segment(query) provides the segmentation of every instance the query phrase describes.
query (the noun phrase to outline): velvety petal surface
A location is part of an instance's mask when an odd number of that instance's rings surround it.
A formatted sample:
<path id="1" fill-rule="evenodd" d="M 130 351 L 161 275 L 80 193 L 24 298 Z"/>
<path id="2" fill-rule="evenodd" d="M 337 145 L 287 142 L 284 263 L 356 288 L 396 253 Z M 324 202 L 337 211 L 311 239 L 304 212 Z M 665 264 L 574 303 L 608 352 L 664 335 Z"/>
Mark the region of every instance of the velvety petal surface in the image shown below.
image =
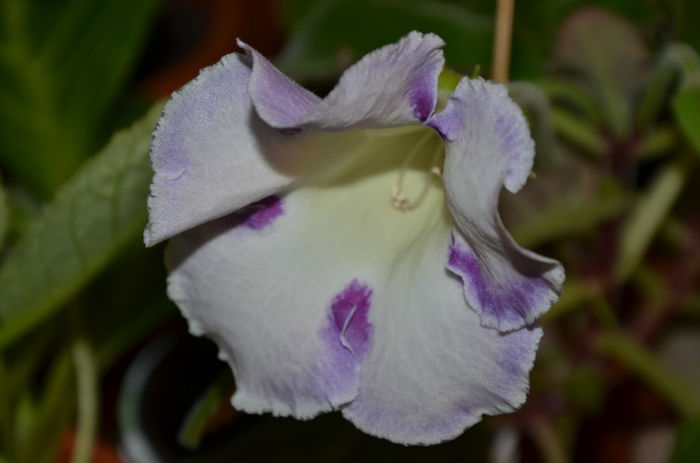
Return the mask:
<path id="1" fill-rule="evenodd" d="M 540 328 L 523 329 L 505 334 L 480 326 L 478 315 L 467 305 L 459 278 L 444 268 L 452 236 L 452 220 L 446 207 L 440 178 L 430 172 L 444 150 L 437 134 L 420 127 L 358 132 L 353 151 L 332 174 L 306 179 L 297 189 L 280 198 L 269 198 L 243 211 L 182 234 L 171 241 L 169 252 L 169 294 L 187 317 L 194 334 L 208 334 L 217 342 L 238 380 L 233 405 L 247 412 L 263 412 L 307 418 L 325 410 L 342 409 L 345 416 L 367 433 L 405 444 L 430 444 L 453 438 L 484 415 L 513 410 L 524 401 L 529 373 L 541 333 Z M 407 197 L 417 200 L 414 208 L 404 211 L 392 206 L 392 194 L 398 181 Z"/>
<path id="2" fill-rule="evenodd" d="M 434 116 L 428 123 L 442 135 L 446 142 L 446 157 L 443 176 L 447 204 L 456 225 L 447 252 L 447 267 L 464 281 L 464 295 L 468 302 L 479 314 L 482 325 L 503 330 L 514 330 L 532 323 L 552 306 L 558 297 L 564 278 L 564 268 L 557 262 L 528 251 L 518 246 L 504 228 L 497 211 L 498 199 L 502 186 L 512 192 L 519 190 L 526 182 L 533 164 L 534 148 L 526 120 L 519 107 L 509 98 L 505 87 L 479 79 L 463 79 L 450 98 L 444 111 Z"/>
<path id="3" fill-rule="evenodd" d="M 293 82 L 276 69 L 268 60 L 247 45 L 240 43 L 253 60 L 253 70 L 249 86 L 250 94 L 258 113 L 270 126 L 280 128 L 303 128 L 332 131 L 354 128 L 373 128 L 403 125 L 424 121 L 433 113 L 437 100 L 437 87 L 438 77 L 444 66 L 442 47 L 444 43 L 437 35 L 412 32 L 396 43 L 385 46 L 369 54 L 345 71 L 336 87 L 322 100 Z"/>
<path id="4" fill-rule="evenodd" d="M 323 140 L 323 134 L 300 134 L 293 137 L 270 127 L 257 116 L 248 94 L 248 81 L 251 73 L 249 59 L 242 55 L 232 54 L 225 57 L 218 63 L 201 71 L 198 77 L 173 94 L 164 109 L 153 135 L 151 157 L 154 173 L 149 200 L 149 222 L 144 235 L 146 244 L 150 246 L 192 227 L 227 214 L 290 185 L 298 175 L 305 174 L 326 163 L 332 164 L 332 159 L 319 159 L 319 148 L 328 149 L 328 142 Z"/>
<path id="5" fill-rule="evenodd" d="M 524 403 L 528 386 L 528 377 L 542 332 L 538 326 L 504 333 L 481 326 L 477 313 L 466 305 L 460 279 L 445 270 L 445 248 L 450 232 L 433 234 L 395 261 L 389 278 L 375 294 L 376 311 L 370 313 L 375 335 L 371 352 L 361 368 L 359 393 L 356 399 L 343 409 L 343 415 L 365 432 L 403 444 L 433 444 L 454 438 L 480 420 L 482 416 L 512 411 Z"/>
<path id="6" fill-rule="evenodd" d="M 358 360 L 355 356 L 364 352 L 361 341 L 351 351 L 347 338 L 371 337 L 371 328 L 364 317 L 372 301 L 372 289 L 359 277 L 346 272 L 322 272 L 323 259 L 296 246 L 293 241 L 303 225 L 294 219 L 300 212 L 297 206 L 284 199 L 272 197 L 245 210 L 183 233 L 169 241 L 166 261 L 169 269 L 168 294 L 188 319 L 191 332 L 196 335 L 206 334 L 219 345 L 221 359 L 229 362 L 236 378 L 237 389 L 231 403 L 237 408 L 250 413 L 270 412 L 279 415 L 308 419 L 321 412 L 335 409 L 356 397 Z"/>
<path id="7" fill-rule="evenodd" d="M 237 390 L 232 402 L 240 410 L 308 418 L 320 412 L 339 408 L 357 395 L 359 366 L 376 338 L 370 317 L 376 308 L 375 299 L 396 258 L 413 245 L 421 233 L 430 233 L 438 223 L 443 237 L 450 231 L 444 219 L 443 195 L 439 180 L 431 176 L 429 166 L 434 154 L 443 150 L 439 137 L 430 130 L 422 127 L 378 135 L 372 131 L 356 132 L 351 152 L 346 152 L 338 167 L 323 176 L 307 177 L 298 188 L 281 197 L 269 197 L 238 212 L 173 237 L 168 248 L 168 293 L 189 321 L 192 333 L 212 336 L 236 375 Z M 397 166 L 405 165 L 404 181 L 407 193 L 416 194 L 426 185 L 431 186 L 420 208 L 407 214 L 391 207 L 391 190 L 398 177 Z M 407 164 L 403 158 L 417 146 L 426 148 L 425 156 L 414 155 Z"/>

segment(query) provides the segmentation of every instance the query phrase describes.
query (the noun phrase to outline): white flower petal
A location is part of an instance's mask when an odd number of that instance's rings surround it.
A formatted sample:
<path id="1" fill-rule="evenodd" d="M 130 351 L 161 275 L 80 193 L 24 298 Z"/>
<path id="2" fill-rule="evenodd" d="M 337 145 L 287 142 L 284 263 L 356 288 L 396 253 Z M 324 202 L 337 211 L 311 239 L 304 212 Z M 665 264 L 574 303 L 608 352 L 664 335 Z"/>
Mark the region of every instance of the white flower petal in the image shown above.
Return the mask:
<path id="1" fill-rule="evenodd" d="M 479 79 L 475 80 L 463 79 L 448 101 L 446 109 L 432 118 L 427 124 L 438 130 L 446 140 L 447 152 L 443 175 L 448 206 L 457 227 L 453 235 L 447 267 L 463 279 L 465 296 L 470 305 L 480 314 L 482 325 L 503 330 L 513 330 L 532 323 L 548 309 L 558 297 L 564 278 L 564 271 L 559 263 L 523 249 L 515 243 L 504 228 L 497 211 L 499 193 L 503 185 L 512 192 L 517 191 L 526 181 L 533 163 L 534 147 L 525 118 L 520 109 L 508 96 L 505 87 Z"/>
<path id="2" fill-rule="evenodd" d="M 440 182 L 430 175 L 428 167 L 434 150 L 442 147 L 438 137 L 428 129 L 419 127 L 410 132 L 400 128 L 392 135 L 359 132 L 351 153 L 345 153 L 346 160 L 331 175 L 306 178 L 302 185 L 279 200 L 269 198 L 240 212 L 186 232 L 172 239 L 168 251 L 168 293 L 189 320 L 192 333 L 211 335 L 231 364 L 237 379 L 237 391 L 232 403 L 242 410 L 308 418 L 320 412 L 338 408 L 357 395 L 359 365 L 375 338 L 368 318 L 375 309 L 375 295 L 390 277 L 392 264 L 410 248 L 420 247 L 423 237 L 437 232 L 448 237 L 449 227 Z M 395 168 L 416 145 L 426 147 L 426 156 L 414 156 L 404 172 L 406 191 L 412 193 L 426 185 L 430 187 L 417 210 L 404 213 L 392 207 L 391 190 L 399 175 Z"/>
<path id="3" fill-rule="evenodd" d="M 412 124 L 425 120 L 433 113 L 437 100 L 437 79 L 445 64 L 441 47 L 445 44 L 437 35 L 412 32 L 396 43 L 385 46 L 365 56 L 342 75 L 336 87 L 322 100 L 293 82 L 277 70 L 268 60 L 244 43 L 239 43 L 253 59 L 253 72 L 250 84 L 250 95 L 260 116 L 271 126 L 279 128 L 303 128 L 334 131 L 355 128 L 376 128 Z"/>
<path id="4" fill-rule="evenodd" d="M 433 444 L 454 438 L 480 420 L 482 416 L 512 411 L 524 403 L 528 386 L 528 377 L 542 332 L 540 328 L 527 328 L 507 333 L 482 327 L 477 314 L 466 305 L 459 279 L 445 271 L 445 246 L 449 239 L 449 232 L 437 234 L 394 262 L 391 279 L 375 292 L 374 303 L 377 308 L 371 312 L 370 320 L 374 328 L 374 340 L 371 351 L 361 367 L 359 392 L 357 398 L 343 409 L 344 416 L 365 432 L 403 444 Z"/>
<path id="5" fill-rule="evenodd" d="M 361 338 L 372 333 L 365 317 L 372 297 L 372 290 L 362 281 L 345 272 L 324 272 L 318 256 L 296 246 L 294 240 L 304 226 L 295 218 L 299 213 L 294 204 L 273 197 L 251 206 L 252 210 L 231 215 L 186 232 L 172 239 L 167 249 L 167 264 L 169 268 L 168 293 L 189 321 L 191 333 L 198 335 L 206 334 L 218 344 L 221 357 L 229 362 L 234 372 L 237 388 L 231 403 L 237 408 L 250 413 L 270 412 L 277 415 L 308 419 L 321 412 L 335 409 L 354 398 L 357 390 L 358 355 L 363 354 L 366 343 Z M 350 344 L 347 338 L 361 341 Z"/>
<path id="6" fill-rule="evenodd" d="M 166 105 L 152 138 L 151 157 L 154 173 L 149 200 L 149 223 L 144 234 L 146 244 L 150 246 L 197 225 L 217 218 L 288 186 L 298 175 L 307 173 L 317 167 L 315 143 L 322 135 L 311 137 L 309 133 L 292 136 L 269 127 L 255 114 L 247 90 L 250 71 L 248 60 L 245 56 L 233 54 L 225 57 L 218 63 L 201 71 L 200 76 L 173 94 Z M 329 159 L 323 159 L 320 164 L 333 162 Z"/>

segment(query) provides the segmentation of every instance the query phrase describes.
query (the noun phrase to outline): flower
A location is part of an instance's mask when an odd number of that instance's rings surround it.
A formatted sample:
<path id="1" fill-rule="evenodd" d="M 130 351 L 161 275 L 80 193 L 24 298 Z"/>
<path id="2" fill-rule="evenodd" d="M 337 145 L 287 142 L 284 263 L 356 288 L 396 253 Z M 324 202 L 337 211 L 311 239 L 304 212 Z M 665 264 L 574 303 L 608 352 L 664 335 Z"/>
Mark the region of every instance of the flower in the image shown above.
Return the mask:
<path id="1" fill-rule="evenodd" d="M 237 388 L 231 403 L 241 411 L 308 418 L 337 409 L 361 430 L 403 444 L 430 444 L 454 438 L 485 415 L 512 411 L 524 402 L 531 368 L 542 332 L 535 322 L 557 299 L 565 275 L 560 264 L 519 247 L 505 231 L 496 209 L 501 186 L 515 193 L 526 181 L 533 165 L 534 147 L 525 118 L 502 85 L 464 77 L 446 102 L 438 102 L 438 78 L 443 68 L 442 40 L 437 35 L 412 32 L 397 42 L 370 53 L 345 72 L 337 85 L 323 100 L 293 82 L 247 44 L 239 43 L 247 55 L 230 54 L 170 97 L 154 133 L 151 150 L 154 171 L 145 241 L 149 246 L 171 237 L 166 256 L 169 295 L 188 320 L 191 333 L 211 337 L 234 372 Z"/>

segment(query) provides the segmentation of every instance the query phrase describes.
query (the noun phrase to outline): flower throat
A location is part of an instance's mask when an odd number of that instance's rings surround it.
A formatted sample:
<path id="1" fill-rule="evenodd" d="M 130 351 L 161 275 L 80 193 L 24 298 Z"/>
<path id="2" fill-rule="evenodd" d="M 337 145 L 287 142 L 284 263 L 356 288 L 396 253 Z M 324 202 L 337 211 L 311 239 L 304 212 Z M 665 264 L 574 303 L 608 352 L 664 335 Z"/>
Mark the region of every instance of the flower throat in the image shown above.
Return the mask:
<path id="1" fill-rule="evenodd" d="M 391 189 L 391 198 L 392 206 L 400 211 L 405 212 L 415 209 L 421 205 L 428 193 L 431 184 L 435 176 L 441 177 L 444 158 L 444 149 L 442 143 L 435 143 L 434 134 L 430 132 L 420 138 L 410 151 L 404 160 L 399 170 L 398 177 Z M 428 165 L 428 169 L 424 171 L 422 178 L 423 185 L 418 194 L 411 198 L 405 193 L 405 184 L 408 182 L 406 174 L 412 162 L 425 154 L 426 149 L 431 151 L 430 161 Z M 415 181 L 421 182 L 417 178 Z"/>

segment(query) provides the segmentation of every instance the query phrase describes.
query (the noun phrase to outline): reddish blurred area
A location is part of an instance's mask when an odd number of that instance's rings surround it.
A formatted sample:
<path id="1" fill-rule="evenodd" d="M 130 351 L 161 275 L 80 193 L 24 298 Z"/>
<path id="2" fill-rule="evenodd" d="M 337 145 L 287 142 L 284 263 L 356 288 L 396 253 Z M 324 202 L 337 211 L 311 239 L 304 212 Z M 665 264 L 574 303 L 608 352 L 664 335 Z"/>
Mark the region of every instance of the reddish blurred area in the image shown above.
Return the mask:
<path id="1" fill-rule="evenodd" d="M 88 461 L 91 463 L 122 463 L 122 461 L 113 447 L 101 441 L 99 441 L 94 444 L 91 457 Z M 72 461 L 76 443 L 76 431 L 72 429 L 65 432 L 62 438 L 56 460 L 56 463 L 68 463 Z"/>
<path id="2" fill-rule="evenodd" d="M 168 53 L 181 53 L 174 61 L 146 76 L 142 83 L 143 88 L 148 96 L 155 100 L 166 97 L 196 76 L 201 68 L 214 64 L 224 55 L 240 49 L 236 45 L 237 38 L 252 44 L 266 56 L 272 56 L 279 50 L 282 42 L 282 32 L 280 19 L 274 0 L 264 0 L 248 1 L 244 0 L 168 0 L 164 3 L 159 26 L 155 31 L 165 36 L 155 37 L 153 41 L 159 46 L 168 48 L 174 43 L 182 42 L 182 29 L 176 26 L 183 21 L 202 24 L 195 33 L 195 37 L 185 37 L 195 42 L 182 47 L 177 46 L 165 51 Z M 186 52 L 182 53 L 177 48 L 184 48 Z"/>

